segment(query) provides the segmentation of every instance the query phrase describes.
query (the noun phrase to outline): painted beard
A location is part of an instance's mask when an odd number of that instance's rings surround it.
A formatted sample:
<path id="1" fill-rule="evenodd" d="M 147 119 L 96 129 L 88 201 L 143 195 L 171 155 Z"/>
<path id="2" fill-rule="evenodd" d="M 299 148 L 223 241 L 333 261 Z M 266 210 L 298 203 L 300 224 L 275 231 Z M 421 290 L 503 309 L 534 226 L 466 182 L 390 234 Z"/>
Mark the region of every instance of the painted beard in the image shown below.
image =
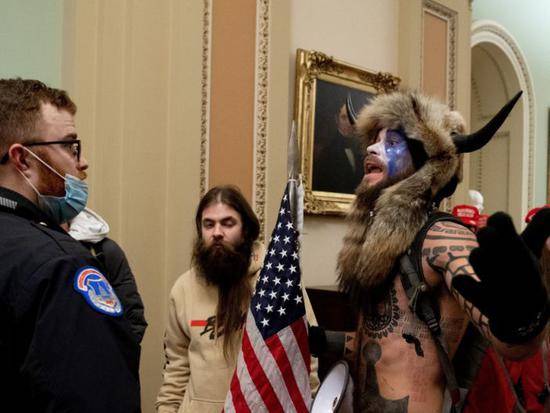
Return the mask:
<path id="1" fill-rule="evenodd" d="M 244 242 L 236 248 L 226 242 L 216 243 L 206 247 L 202 239 L 196 239 L 193 252 L 193 263 L 196 267 L 199 275 L 203 277 L 209 284 L 214 285 L 223 290 L 229 289 L 234 285 L 239 283 L 248 274 L 248 270 L 250 263 L 251 247 L 248 243 Z"/>

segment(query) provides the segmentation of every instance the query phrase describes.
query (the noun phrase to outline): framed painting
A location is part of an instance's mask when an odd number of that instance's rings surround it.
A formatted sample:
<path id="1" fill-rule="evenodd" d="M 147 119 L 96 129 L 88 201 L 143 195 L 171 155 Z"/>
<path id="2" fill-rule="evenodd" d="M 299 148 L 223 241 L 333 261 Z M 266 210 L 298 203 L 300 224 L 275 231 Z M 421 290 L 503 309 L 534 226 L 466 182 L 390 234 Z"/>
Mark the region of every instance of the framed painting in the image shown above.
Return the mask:
<path id="1" fill-rule="evenodd" d="M 360 141 L 349 121 L 345 101 L 350 100 L 353 107 L 358 111 L 376 95 L 397 89 L 400 79 L 388 73 L 376 73 L 335 59 L 320 52 L 298 49 L 296 60 L 295 111 L 298 138 L 301 151 L 301 169 L 305 191 L 304 208 L 306 213 L 342 215 L 346 213 L 355 197 L 354 193 L 363 176 L 363 155 Z"/>

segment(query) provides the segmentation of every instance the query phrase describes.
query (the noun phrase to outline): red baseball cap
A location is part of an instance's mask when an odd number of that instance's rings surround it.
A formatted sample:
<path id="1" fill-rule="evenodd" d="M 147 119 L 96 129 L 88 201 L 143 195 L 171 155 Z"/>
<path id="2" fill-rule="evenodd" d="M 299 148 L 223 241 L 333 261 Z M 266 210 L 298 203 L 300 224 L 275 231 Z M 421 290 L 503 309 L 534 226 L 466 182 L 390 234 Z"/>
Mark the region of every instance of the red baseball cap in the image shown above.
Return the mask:
<path id="1" fill-rule="evenodd" d="M 528 223 L 531 221 L 534 216 L 535 215 L 541 210 L 545 208 L 550 208 L 550 204 L 548 204 L 546 205 L 541 207 L 537 207 L 530 210 L 525 217 L 525 222 Z"/>
<path id="2" fill-rule="evenodd" d="M 461 204 L 463 205 L 458 205 L 453 208 L 452 213 L 455 216 L 461 219 L 463 223 L 469 226 L 476 227 L 477 229 L 479 217 L 479 211 L 476 207 L 469 205 Z"/>

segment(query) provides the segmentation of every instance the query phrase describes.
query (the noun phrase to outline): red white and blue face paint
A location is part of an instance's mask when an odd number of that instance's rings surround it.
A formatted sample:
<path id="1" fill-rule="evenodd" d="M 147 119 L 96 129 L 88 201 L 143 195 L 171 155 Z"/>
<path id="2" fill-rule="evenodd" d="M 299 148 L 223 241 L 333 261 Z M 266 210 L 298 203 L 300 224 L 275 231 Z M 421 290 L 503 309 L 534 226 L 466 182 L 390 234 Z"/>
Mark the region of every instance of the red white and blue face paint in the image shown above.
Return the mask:
<path id="1" fill-rule="evenodd" d="M 413 168 L 412 159 L 405 136 L 400 130 L 382 129 L 378 134 L 376 142 L 367 148 L 367 155 L 365 159 L 365 179 L 371 184 L 375 184 L 386 178 L 393 178 L 400 175 L 404 175 Z"/>

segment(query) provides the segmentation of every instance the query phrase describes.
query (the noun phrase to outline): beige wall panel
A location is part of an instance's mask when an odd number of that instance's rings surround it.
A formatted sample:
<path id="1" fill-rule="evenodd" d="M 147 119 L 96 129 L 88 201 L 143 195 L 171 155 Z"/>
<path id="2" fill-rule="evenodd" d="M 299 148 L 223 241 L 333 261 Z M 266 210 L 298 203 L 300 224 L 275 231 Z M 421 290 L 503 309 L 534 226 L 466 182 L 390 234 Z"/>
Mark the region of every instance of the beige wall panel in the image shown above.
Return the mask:
<path id="1" fill-rule="evenodd" d="M 211 84 L 209 170 L 209 187 L 221 184 L 231 183 L 239 186 L 248 200 L 252 201 L 254 143 L 254 103 L 256 4 L 255 0 L 239 0 L 225 1 L 212 2 L 212 21 Z"/>
<path id="2" fill-rule="evenodd" d="M 83 141 L 83 155 L 91 165 L 89 172 L 88 183 L 91 189 L 90 198 L 91 205 L 95 206 L 96 195 L 93 190 L 95 182 L 96 147 L 96 72 L 97 50 L 98 1 L 80 2 L 64 1 L 64 25 L 63 38 L 62 87 L 68 90 L 78 106 L 78 111 L 76 117 L 76 124 L 79 135 Z"/>
<path id="3" fill-rule="evenodd" d="M 437 97 L 440 101 L 447 101 L 447 96 L 448 48 L 448 25 L 446 20 L 425 11 L 423 21 L 424 25 L 423 30 L 423 65 L 422 76 L 423 82 L 422 87 L 423 91 L 429 95 Z"/>
<path id="4" fill-rule="evenodd" d="M 178 0 L 116 1 L 97 0 L 84 2 L 66 1 L 65 26 L 64 83 L 79 105 L 78 125 L 80 134 L 86 139 L 85 153 L 90 162 L 90 178 L 93 208 L 106 217 L 112 228 L 111 236 L 122 245 L 132 266 L 146 309 L 146 315 L 149 325 L 142 347 L 141 375 L 143 408 L 144 413 L 152 413 L 154 401 L 160 384 L 163 359 L 162 348 L 168 293 L 176 277 L 188 268 L 194 230 L 193 215 L 199 196 L 199 171 L 203 2 Z"/>

